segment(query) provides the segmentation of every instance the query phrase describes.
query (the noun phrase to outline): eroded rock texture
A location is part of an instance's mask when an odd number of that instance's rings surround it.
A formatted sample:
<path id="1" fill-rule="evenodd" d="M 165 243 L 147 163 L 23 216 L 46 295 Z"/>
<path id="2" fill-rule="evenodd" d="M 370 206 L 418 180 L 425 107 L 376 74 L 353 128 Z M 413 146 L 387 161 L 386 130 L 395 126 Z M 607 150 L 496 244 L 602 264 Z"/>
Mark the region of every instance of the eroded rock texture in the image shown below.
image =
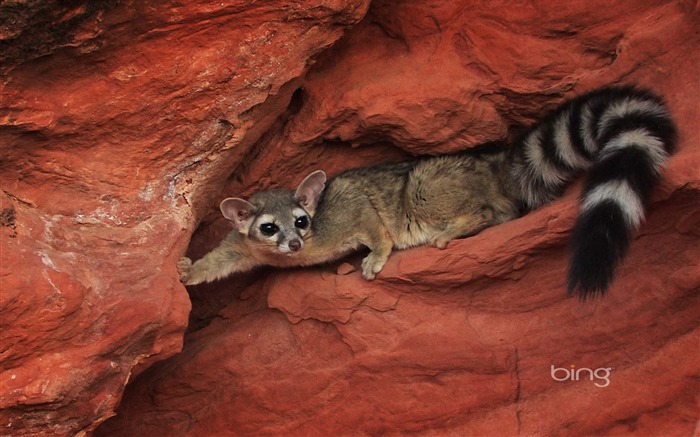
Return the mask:
<path id="1" fill-rule="evenodd" d="M 368 4 L 361 1 L 321 1 L 290 4 L 283 2 L 27 2 L 3 2 L 0 6 L 2 51 L 0 129 L 2 148 L 2 288 L 0 298 L 1 361 L 0 433 L 20 435 L 71 435 L 92 430 L 114 412 L 128 379 L 154 362 L 180 352 L 190 309 L 188 295 L 176 277 L 175 263 L 185 249 L 196 220 L 218 198 L 227 176 L 255 149 L 251 147 L 285 109 L 298 81 L 316 54 L 336 41 L 347 27 L 363 18 Z"/>
<path id="2" fill-rule="evenodd" d="M 88 433 L 117 410 L 95 435 L 365 435 L 414 433 L 433 435 L 691 435 L 697 420 L 699 334 L 700 136 L 698 129 L 698 15 L 691 1 L 567 2 L 544 0 L 514 2 L 349 1 L 286 2 L 17 2 L 1 4 L 2 78 L 2 269 L 0 297 L 2 431 L 11 435 Z M 445 251 L 425 247 L 394 253 L 376 282 L 364 282 L 356 270 L 360 257 L 318 268 L 261 271 L 189 290 L 193 307 L 182 353 L 157 364 L 180 350 L 190 307 L 185 289 L 177 282 L 174 266 L 197 226 L 188 252 L 196 258 L 217 243 L 229 229 L 215 211 L 220 198 L 277 186 L 293 186 L 314 168 L 332 173 L 354 166 L 399 159 L 413 153 L 441 153 L 511 136 L 569 96 L 610 83 L 637 83 L 664 94 L 681 130 L 680 150 L 670 162 L 643 228 L 606 299 L 582 304 L 564 295 L 567 238 L 576 210 L 576 186 L 562 200 L 522 218 L 450 245 Z M 610 369 L 609 386 L 601 380 L 553 381 L 551 367 Z"/>

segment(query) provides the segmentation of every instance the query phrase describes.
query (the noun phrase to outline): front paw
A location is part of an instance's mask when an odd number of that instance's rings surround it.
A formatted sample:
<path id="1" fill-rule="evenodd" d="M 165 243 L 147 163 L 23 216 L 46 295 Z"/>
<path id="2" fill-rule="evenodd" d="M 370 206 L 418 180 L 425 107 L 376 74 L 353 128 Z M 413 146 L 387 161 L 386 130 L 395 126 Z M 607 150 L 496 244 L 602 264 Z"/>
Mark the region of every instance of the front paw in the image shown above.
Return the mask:
<path id="1" fill-rule="evenodd" d="M 437 238 L 432 241 L 431 244 L 434 247 L 442 250 L 446 249 L 451 240 L 451 239 L 446 238 L 442 237 L 443 238 Z"/>
<path id="2" fill-rule="evenodd" d="M 192 260 L 187 257 L 182 257 L 177 264 L 177 269 L 179 274 L 180 280 L 183 284 L 187 284 L 188 279 L 190 279 L 190 274 L 192 266 Z"/>
<path id="3" fill-rule="evenodd" d="M 377 256 L 372 252 L 368 256 L 363 259 L 362 264 L 362 274 L 363 278 L 367 280 L 371 280 L 375 279 L 377 273 L 379 273 L 382 269 L 388 258 L 381 258 Z"/>

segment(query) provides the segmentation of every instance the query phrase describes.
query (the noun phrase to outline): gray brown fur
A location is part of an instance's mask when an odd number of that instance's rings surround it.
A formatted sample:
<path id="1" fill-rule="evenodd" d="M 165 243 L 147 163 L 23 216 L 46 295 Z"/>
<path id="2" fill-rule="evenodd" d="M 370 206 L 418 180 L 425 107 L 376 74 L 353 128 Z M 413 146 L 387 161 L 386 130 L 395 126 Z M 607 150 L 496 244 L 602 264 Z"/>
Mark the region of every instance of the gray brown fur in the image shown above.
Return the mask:
<path id="1" fill-rule="evenodd" d="M 331 179 L 309 205 L 299 202 L 308 185 L 325 179 L 323 172 L 314 172 L 302 182 L 296 191 L 274 190 L 260 192 L 250 199 L 255 217 L 242 228 L 233 221 L 235 228 L 216 249 L 194 264 L 187 258 L 181 259 L 180 266 L 183 281 L 189 285 L 215 280 L 236 272 L 247 271 L 259 265 L 286 266 L 302 266 L 329 262 L 364 247 L 370 250 L 362 265 L 362 276 L 372 280 L 381 270 L 393 249 L 401 249 L 428 244 L 444 249 L 452 239 L 475 234 L 485 228 L 513 219 L 518 215 L 517 202 L 507 194 L 513 190 L 506 187 L 499 176 L 504 174 L 505 152 L 488 154 L 466 153 L 424 158 L 413 161 L 349 170 Z M 291 210 L 302 207 L 312 219 L 310 229 L 297 235 L 303 240 L 303 248 L 297 251 L 280 252 L 290 234 L 295 235 Z M 280 231 L 274 240 L 260 235 L 259 218 L 266 215 L 272 216 Z"/>
<path id="2" fill-rule="evenodd" d="M 392 250 L 428 244 L 444 249 L 452 239 L 473 234 L 485 228 L 516 218 L 520 212 L 536 208 L 558 197 L 579 173 L 587 171 L 587 180 L 583 191 L 581 211 L 573 231 L 573 261 L 569 264 L 568 293 L 579 290 L 582 298 L 604 293 L 611 282 L 615 268 L 625 254 L 632 234 L 644 219 L 646 203 L 661 174 L 661 168 L 675 148 L 676 128 L 662 99 L 651 92 L 630 87 L 611 87 L 593 91 L 566 102 L 531 129 L 511 148 L 423 158 L 414 161 L 349 170 L 330 180 L 324 189 L 325 173 L 318 171 L 308 176 L 295 191 L 274 190 L 257 193 L 249 203 L 239 199 L 226 199 L 222 204 L 222 212 L 237 228 L 213 251 L 192 265 L 189 259 L 183 258 L 179 265 L 183 281 L 188 284 L 210 281 L 238 271 L 247 271 L 259 265 L 300 266 L 331 261 L 364 246 L 371 251 L 362 264 L 362 276 L 372 280 L 382 269 Z M 273 237 L 260 235 L 260 224 L 273 218 L 280 233 Z M 302 229 L 294 224 L 301 210 L 312 219 L 310 227 Z"/>

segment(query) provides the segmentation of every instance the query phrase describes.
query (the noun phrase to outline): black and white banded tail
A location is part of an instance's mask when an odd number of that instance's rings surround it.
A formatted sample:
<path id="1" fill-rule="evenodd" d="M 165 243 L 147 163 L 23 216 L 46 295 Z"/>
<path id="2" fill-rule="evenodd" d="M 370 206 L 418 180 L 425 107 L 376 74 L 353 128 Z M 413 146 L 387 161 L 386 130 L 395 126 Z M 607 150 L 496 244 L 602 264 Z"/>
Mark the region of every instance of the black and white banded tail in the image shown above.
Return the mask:
<path id="1" fill-rule="evenodd" d="M 645 205 L 659 178 L 661 168 L 675 147 L 676 130 L 663 100 L 651 92 L 631 87 L 611 87 L 597 90 L 580 96 L 564 104 L 524 135 L 512 150 L 509 163 L 512 176 L 517 183 L 521 201 L 528 210 L 534 209 L 560 196 L 570 181 L 582 171 L 587 170 L 585 185 L 581 198 L 581 210 L 573 230 L 572 241 L 573 255 L 568 272 L 568 292 L 572 294 L 578 290 L 582 299 L 606 292 L 616 267 L 625 255 L 632 234 L 644 219 Z"/>

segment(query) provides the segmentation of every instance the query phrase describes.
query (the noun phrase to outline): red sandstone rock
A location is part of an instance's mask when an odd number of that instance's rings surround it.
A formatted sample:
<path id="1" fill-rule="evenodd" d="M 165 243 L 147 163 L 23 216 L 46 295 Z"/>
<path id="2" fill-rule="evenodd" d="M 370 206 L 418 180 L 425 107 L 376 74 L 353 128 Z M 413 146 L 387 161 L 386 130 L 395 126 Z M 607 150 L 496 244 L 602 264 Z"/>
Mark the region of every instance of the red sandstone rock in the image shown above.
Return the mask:
<path id="1" fill-rule="evenodd" d="M 485 6 L 467 11 L 451 2 L 434 7 L 375 2 L 368 17 L 320 60 L 306 78 L 301 109 L 266 139 L 260 152 L 229 187 L 229 194 L 247 194 L 256 188 L 255 180 L 282 181 L 290 187 L 316 166 L 331 173 L 353 166 L 402 156 L 389 146 L 369 147 L 368 142 L 390 140 L 411 151 L 446 151 L 502 137 L 513 123 L 529 122 L 567 96 L 627 77 L 626 81 L 649 85 L 665 94 L 682 130 L 681 150 L 671 162 L 649 217 L 607 299 L 584 304 L 565 297 L 563 284 L 568 255 L 565 242 L 576 211 L 576 188 L 559 202 L 516 221 L 451 244 L 445 252 L 426 247 L 395 253 L 376 282 L 367 283 L 343 265 L 263 273 L 265 278 L 234 295 L 208 326 L 191 334 L 182 354 L 152 369 L 129 389 L 118 416 L 101 429 L 104 435 L 157 432 L 165 416 L 177 435 L 216 435 L 227 432 L 239 435 L 362 435 L 415 433 L 445 435 L 688 435 L 697 421 L 698 291 L 700 280 L 697 248 L 699 212 L 697 81 L 687 65 L 698 61 L 690 40 L 695 17 L 673 4 L 642 7 L 620 3 L 598 11 L 584 5 L 554 8 L 547 2 L 505 13 Z M 610 387 L 601 388 L 588 381 L 553 381 L 550 366 L 570 368 L 572 364 L 580 368 L 611 368 Z M 238 282 L 232 278 L 195 295 L 221 296 Z"/>
<path id="2" fill-rule="evenodd" d="M 0 5 L 1 84 L 0 132 L 2 175 L 2 241 L 0 299 L 0 409 L 0 435 L 69 435 L 88 433 L 113 414 L 129 378 L 154 363 L 180 351 L 191 305 L 183 286 L 178 282 L 174 264 L 182 254 L 195 223 L 214 204 L 227 177 L 288 104 L 291 95 L 315 54 L 333 43 L 366 13 L 366 1 L 318 1 L 301 5 L 278 2 L 245 5 L 232 2 L 69 2 L 13 2 Z"/>
<path id="3" fill-rule="evenodd" d="M 66 435 L 90 429 L 113 413 L 129 375 L 177 352 L 189 306 L 177 281 L 173 266 L 197 220 L 204 220 L 188 251 L 197 258 L 229 230 L 214 208 L 225 195 L 244 195 L 275 185 L 291 186 L 316 167 L 331 173 L 353 166 L 402 158 L 409 152 L 437 154 L 516 134 L 518 123 L 529 123 L 568 96 L 609 83 L 640 83 L 664 93 L 681 130 L 680 150 L 670 162 L 648 218 L 606 299 L 582 304 L 564 296 L 567 236 L 576 211 L 576 188 L 547 208 L 451 245 L 444 251 L 426 247 L 394 253 L 378 279 L 370 284 L 341 264 L 304 269 L 268 270 L 190 289 L 193 309 L 183 352 L 144 371 L 128 388 L 116 416 L 100 427 L 96 435 L 360 435 L 417 433 L 435 435 L 689 435 L 698 419 L 698 330 L 700 157 L 697 104 L 698 16 L 687 2 L 614 2 L 601 7 L 587 3 L 538 0 L 507 7 L 497 3 L 375 1 L 365 19 L 307 69 L 317 54 L 364 14 L 366 3 L 325 2 L 322 6 L 194 4 L 122 5 L 105 11 L 55 9 L 61 21 L 85 17 L 52 43 L 42 43 L 33 57 L 13 52 L 5 58 L 1 111 L 3 208 L 14 206 L 15 220 L 3 214 L 0 379 L 3 432 Z M 553 381 L 549 368 L 611 368 L 610 385 L 602 389 L 589 381 Z"/>
<path id="4" fill-rule="evenodd" d="M 175 435 L 261 435 L 359 435 L 424 433 L 443 435 L 689 435 L 698 416 L 696 407 L 698 278 L 697 251 L 700 191 L 698 184 L 674 191 L 668 199 L 658 202 L 607 299 L 584 304 L 564 296 L 562 281 L 567 260 L 565 235 L 574 215 L 573 194 L 553 206 L 466 240 L 455 242 L 445 252 L 426 247 L 396 253 L 376 282 L 366 283 L 357 275 L 336 275 L 323 268 L 274 272 L 236 298 L 205 328 L 190 334 L 182 354 L 146 372 L 128 391 L 118 416 L 105 424 L 104 435 L 157 434 L 166 422 Z M 611 368 L 609 387 L 594 387 L 596 381 L 552 381 L 551 366 L 568 368 L 572 363 L 579 368 Z"/>

